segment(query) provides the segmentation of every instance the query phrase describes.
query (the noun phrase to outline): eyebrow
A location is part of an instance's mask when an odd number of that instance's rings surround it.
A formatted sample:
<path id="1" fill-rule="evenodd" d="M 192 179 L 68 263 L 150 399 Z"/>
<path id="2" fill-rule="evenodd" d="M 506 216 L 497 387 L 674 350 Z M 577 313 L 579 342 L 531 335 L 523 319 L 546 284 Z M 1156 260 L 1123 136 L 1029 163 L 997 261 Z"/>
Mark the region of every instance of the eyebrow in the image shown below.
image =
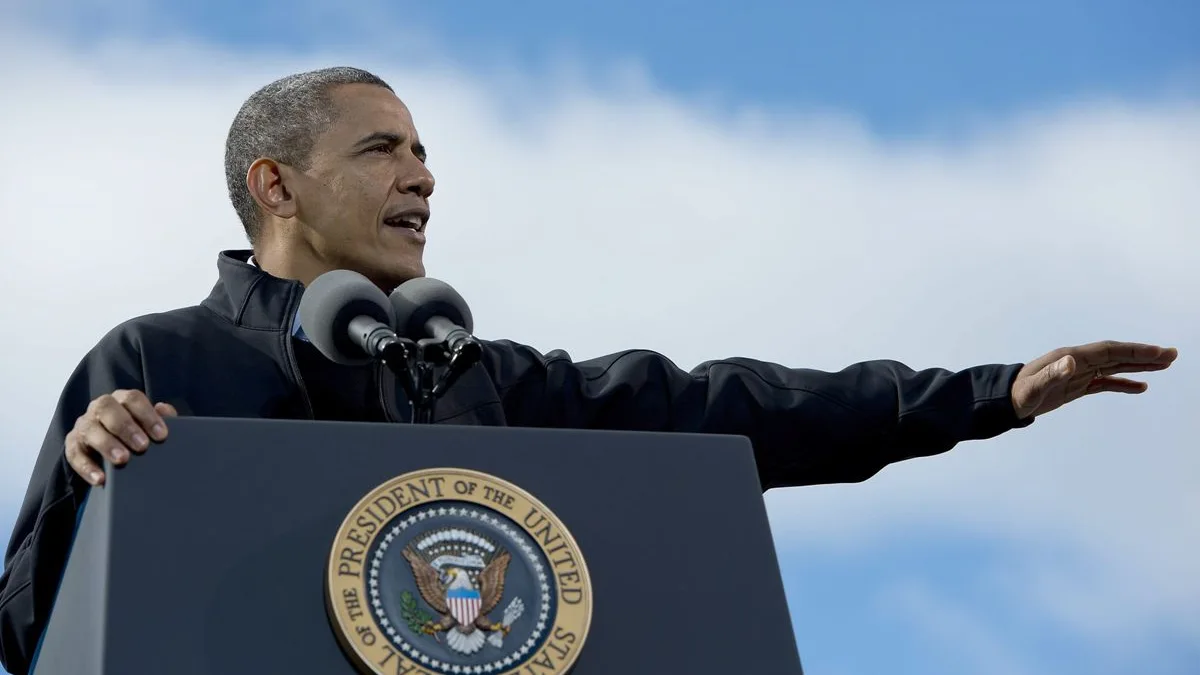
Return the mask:
<path id="1" fill-rule="evenodd" d="M 353 147 L 360 149 L 377 142 L 385 142 L 393 146 L 397 146 L 403 143 L 405 139 L 402 135 L 391 132 L 384 132 L 375 132 L 359 140 Z M 415 143 L 412 148 L 414 154 L 423 159 L 426 157 L 427 153 L 426 147 L 419 143 Z"/>

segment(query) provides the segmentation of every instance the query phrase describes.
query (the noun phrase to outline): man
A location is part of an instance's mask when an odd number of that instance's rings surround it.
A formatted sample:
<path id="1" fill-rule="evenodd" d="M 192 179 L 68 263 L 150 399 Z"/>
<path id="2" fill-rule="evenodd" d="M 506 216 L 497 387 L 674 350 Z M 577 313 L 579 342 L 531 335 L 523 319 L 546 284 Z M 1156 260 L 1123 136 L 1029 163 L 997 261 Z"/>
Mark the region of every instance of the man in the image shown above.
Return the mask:
<path id="1" fill-rule="evenodd" d="M 236 115 L 226 145 L 228 192 L 254 250 L 220 253 L 218 282 L 201 305 L 133 319 L 112 330 L 84 359 L 67 383 L 36 463 L 0 576 L 0 660 L 12 673 L 26 673 L 52 607 L 82 501 L 90 488 L 104 485 L 101 457 L 119 466 L 169 435 L 168 418 L 180 415 L 396 422 L 407 414 L 402 393 L 386 368 L 344 367 L 325 360 L 297 329 L 295 315 L 304 285 L 325 271 L 341 268 L 359 271 L 386 291 L 425 272 L 422 259 L 434 180 L 410 113 L 386 83 L 359 69 L 335 68 L 287 77 L 256 92 Z M 1031 424 L 1035 417 L 1088 394 L 1102 391 L 1140 393 L 1146 386 L 1116 375 L 1165 369 L 1177 356 L 1173 348 L 1109 342 L 1056 350 L 1025 364 L 980 366 L 959 372 L 911 370 L 890 360 L 858 364 L 836 373 L 792 369 L 746 359 L 707 363 L 688 374 L 657 354 L 637 350 L 578 364 L 559 351 L 545 356 L 526 346 L 488 341 L 483 361 L 459 381 L 439 407 L 439 423 L 654 430 L 740 434 L 752 439 L 764 488 L 866 480 L 891 462 L 945 452 L 961 441 L 986 438 Z"/>

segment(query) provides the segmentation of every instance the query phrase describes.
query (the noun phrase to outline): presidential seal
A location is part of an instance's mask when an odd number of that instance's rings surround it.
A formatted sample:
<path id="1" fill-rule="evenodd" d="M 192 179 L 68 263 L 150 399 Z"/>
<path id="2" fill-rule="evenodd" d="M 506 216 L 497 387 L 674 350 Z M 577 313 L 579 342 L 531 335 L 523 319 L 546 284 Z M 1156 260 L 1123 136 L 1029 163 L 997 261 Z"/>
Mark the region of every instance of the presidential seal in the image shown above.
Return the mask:
<path id="1" fill-rule="evenodd" d="M 329 559 L 326 578 L 326 603 L 334 633 L 351 662 L 365 675 L 565 675 L 575 663 L 587 637 L 592 615 L 592 588 L 585 561 L 574 539 L 555 515 L 527 491 L 493 476 L 468 469 L 427 469 L 399 476 L 375 488 L 355 505 L 338 530 Z"/>

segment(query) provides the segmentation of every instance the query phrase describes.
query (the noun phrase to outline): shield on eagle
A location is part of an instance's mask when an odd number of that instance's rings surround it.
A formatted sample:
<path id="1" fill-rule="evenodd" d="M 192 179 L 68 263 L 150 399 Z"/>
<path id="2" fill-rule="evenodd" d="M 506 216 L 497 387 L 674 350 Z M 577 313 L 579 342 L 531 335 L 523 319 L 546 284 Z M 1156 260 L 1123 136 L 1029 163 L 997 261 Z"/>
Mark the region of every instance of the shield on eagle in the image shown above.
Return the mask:
<path id="1" fill-rule="evenodd" d="M 473 588 L 449 588 L 446 595 L 447 605 L 453 618 L 462 626 L 471 626 L 479 616 L 482 598 L 479 589 Z"/>

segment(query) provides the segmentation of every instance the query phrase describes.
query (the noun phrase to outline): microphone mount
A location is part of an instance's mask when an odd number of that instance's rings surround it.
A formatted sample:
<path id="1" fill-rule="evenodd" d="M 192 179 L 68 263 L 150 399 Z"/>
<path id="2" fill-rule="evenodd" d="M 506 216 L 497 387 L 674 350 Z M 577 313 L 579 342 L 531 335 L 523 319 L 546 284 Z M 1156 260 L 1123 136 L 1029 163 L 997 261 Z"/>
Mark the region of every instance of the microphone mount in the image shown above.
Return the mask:
<path id="1" fill-rule="evenodd" d="M 412 406 L 412 423 L 432 425 L 437 402 L 457 380 L 482 358 L 482 347 L 474 337 L 460 329 L 447 335 L 444 339 L 427 338 L 416 341 L 399 336 L 387 326 L 366 316 L 359 316 L 348 324 L 351 331 L 361 336 L 366 351 L 380 361 L 394 373 Z M 442 371 L 438 378 L 439 367 Z"/>
<path id="2" fill-rule="evenodd" d="M 412 424 L 432 424 L 437 402 L 455 382 L 482 358 L 482 346 L 472 337 L 455 340 L 452 347 L 450 341 L 427 338 L 414 342 L 405 338 L 393 339 L 384 350 L 382 360 L 398 378 L 408 397 L 412 407 Z"/>

